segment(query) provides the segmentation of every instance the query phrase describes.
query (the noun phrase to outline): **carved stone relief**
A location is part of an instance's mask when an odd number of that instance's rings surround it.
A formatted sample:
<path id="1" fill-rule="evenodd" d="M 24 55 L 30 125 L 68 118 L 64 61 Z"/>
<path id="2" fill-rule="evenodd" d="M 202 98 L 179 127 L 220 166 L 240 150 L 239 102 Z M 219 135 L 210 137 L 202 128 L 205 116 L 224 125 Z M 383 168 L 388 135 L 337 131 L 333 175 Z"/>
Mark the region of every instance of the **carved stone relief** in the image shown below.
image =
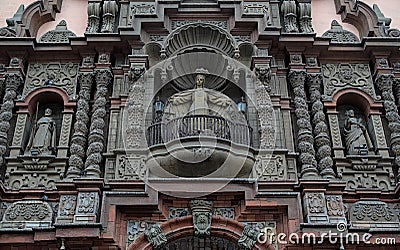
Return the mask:
<path id="1" fill-rule="evenodd" d="M 136 156 L 138 157 L 130 156 L 128 157 L 124 155 L 117 157 L 116 179 L 142 179 L 145 177 L 146 173 L 145 158 L 142 156 Z"/>
<path id="2" fill-rule="evenodd" d="M 248 250 L 252 250 L 256 242 L 257 242 L 258 234 L 257 230 L 255 229 L 250 225 L 246 225 L 244 228 L 242 233 L 238 241 L 238 245 L 243 249 Z"/>
<path id="3" fill-rule="evenodd" d="M 299 3 L 299 27 L 301 32 L 304 33 L 313 33 L 314 31 L 312 27 L 311 7 L 311 3 Z"/>
<path id="4" fill-rule="evenodd" d="M 81 222 L 92 223 L 96 222 L 96 218 L 97 212 L 99 205 L 99 194 L 96 192 L 80 192 L 78 195 L 77 202 L 74 219 L 74 222 Z"/>
<path id="5" fill-rule="evenodd" d="M 211 24 L 223 29 L 227 29 L 228 25 L 228 22 L 226 21 L 205 20 L 172 20 L 171 23 L 171 29 L 174 30 L 182 26 L 193 23 L 202 23 Z"/>
<path id="6" fill-rule="evenodd" d="M 156 250 L 161 248 L 167 243 L 167 239 L 165 235 L 162 231 L 159 225 L 152 225 L 144 231 L 145 236 L 148 241 L 150 242 L 153 247 L 153 249 L 157 249 Z"/>
<path id="7" fill-rule="evenodd" d="M 263 221 L 264 222 L 242 222 L 244 225 L 250 227 L 255 230 L 257 237 L 259 233 L 263 233 L 263 237 L 260 239 L 263 240 L 265 236 L 267 241 L 274 248 L 272 249 L 278 250 L 277 237 L 277 229 L 276 222 L 272 221 L 271 222 L 267 222 Z"/>
<path id="8" fill-rule="evenodd" d="M 152 16 L 156 15 L 156 4 L 151 2 L 130 2 L 130 21 L 127 23 L 131 25 L 134 17 L 145 16 Z"/>
<path id="9" fill-rule="evenodd" d="M 77 201 L 77 196 L 75 195 L 61 195 L 58 210 L 56 221 L 58 223 L 72 223 L 73 221 L 76 209 Z"/>
<path id="10" fill-rule="evenodd" d="M 69 43 L 69 38 L 72 37 L 76 37 L 75 33 L 67 29 L 67 25 L 65 20 L 63 20 L 56 26 L 55 30 L 49 31 L 44 34 L 40 39 L 39 42 L 42 43 Z"/>
<path id="11" fill-rule="evenodd" d="M 342 26 L 335 20 L 333 20 L 331 24 L 331 29 L 325 32 L 322 36 L 322 37 L 327 38 L 331 38 L 331 43 L 358 43 L 360 42 L 357 36 L 350 32 L 351 31 L 344 30 Z"/>
<path id="12" fill-rule="evenodd" d="M 288 33 L 299 32 L 299 30 L 297 22 L 297 9 L 296 2 L 293 0 L 284 0 L 281 6 L 281 10 L 283 17 L 284 31 Z"/>
<path id="13" fill-rule="evenodd" d="M 399 220 L 394 211 L 387 203 L 379 201 L 359 201 L 352 205 L 349 211 L 349 216 L 352 227 L 357 228 L 380 228 L 384 227 L 389 228 L 398 228 L 400 225 Z"/>
<path id="14" fill-rule="evenodd" d="M 126 236 L 127 238 L 126 249 L 128 249 L 129 245 L 133 243 L 141 234 L 145 232 L 145 230 L 156 223 L 151 221 L 145 221 L 129 220 L 127 223 L 127 232 Z"/>
<path id="15" fill-rule="evenodd" d="M 262 181 L 281 180 L 285 180 L 287 177 L 287 167 L 286 162 L 283 156 L 277 155 L 273 155 L 271 158 L 267 157 L 257 156 L 256 161 L 254 167 L 257 178 Z"/>
<path id="16" fill-rule="evenodd" d="M 42 228 L 49 227 L 52 225 L 53 211 L 51 206 L 47 202 L 41 201 L 18 201 L 13 203 L 9 206 L 5 212 L 3 219 L 0 223 L 0 228 L 29 229 L 41 227 Z"/>
<path id="17" fill-rule="evenodd" d="M 306 193 L 303 198 L 304 202 L 305 215 L 308 223 L 315 223 L 328 222 L 327 208 L 326 205 L 325 197 L 324 193 Z"/>
<path id="18" fill-rule="evenodd" d="M 272 25 L 271 20 L 269 3 L 248 2 L 244 2 L 243 7 L 243 16 L 256 17 L 266 17 L 266 22 L 267 26 L 271 26 Z"/>
<path id="19" fill-rule="evenodd" d="M 210 235 L 211 222 L 212 216 L 213 204 L 211 201 L 199 200 L 192 200 L 189 204 L 192 216 L 193 216 L 193 220 L 194 230 L 196 236 L 201 236 Z"/>
<path id="20" fill-rule="evenodd" d="M 329 222 L 332 223 L 346 222 L 345 214 L 345 210 L 343 202 L 342 197 L 341 195 L 326 195 L 326 199 L 327 213 L 329 218 Z"/>
<path id="21" fill-rule="evenodd" d="M 370 70 L 368 64 L 357 64 L 344 63 L 340 64 L 326 64 L 322 65 L 322 72 L 324 80 L 324 91 L 323 100 L 331 100 L 333 95 L 338 91 L 342 89 L 351 88 L 355 88 L 367 93 L 372 97 L 376 99 L 376 97 L 374 89 Z"/>
<path id="22" fill-rule="evenodd" d="M 55 63 L 42 64 L 38 63 L 34 64 L 30 64 L 28 68 L 27 77 L 23 92 L 23 97 L 24 97 L 34 90 L 41 87 L 50 86 L 58 87 L 66 91 L 68 95 L 71 99 L 75 99 L 76 87 L 76 79 L 78 75 L 78 70 L 79 64 L 75 63 L 63 63 L 53 62 Z"/>

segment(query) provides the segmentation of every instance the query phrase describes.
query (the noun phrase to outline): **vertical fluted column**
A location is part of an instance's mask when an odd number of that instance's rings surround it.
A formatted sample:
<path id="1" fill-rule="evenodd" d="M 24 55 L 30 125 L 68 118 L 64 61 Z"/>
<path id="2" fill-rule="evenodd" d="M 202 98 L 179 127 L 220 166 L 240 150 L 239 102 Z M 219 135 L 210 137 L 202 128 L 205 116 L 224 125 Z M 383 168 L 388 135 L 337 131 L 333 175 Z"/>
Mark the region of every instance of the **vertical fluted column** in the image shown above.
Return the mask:
<path id="1" fill-rule="evenodd" d="M 87 24 L 86 33 L 98 33 L 100 29 L 100 21 L 101 3 L 99 2 L 89 2 L 87 11 L 88 13 L 88 20 Z"/>
<path id="2" fill-rule="evenodd" d="M 395 156 L 395 163 L 398 168 L 400 167 L 400 117 L 398 113 L 398 109 L 395 103 L 395 99 L 394 97 L 392 88 L 394 80 L 394 76 L 390 74 L 381 74 L 376 77 L 375 83 L 376 85 L 382 93 L 382 97 L 384 102 L 385 115 L 389 123 L 390 137 L 390 143 L 391 149 Z M 400 171 L 398 171 L 398 179 L 400 176 Z"/>
<path id="3" fill-rule="evenodd" d="M 100 165 L 102 161 L 102 153 L 105 146 L 104 133 L 106 110 L 106 105 L 107 101 L 106 98 L 108 90 L 108 86 L 112 80 L 112 74 L 110 69 L 95 69 L 96 91 L 96 96 L 95 101 L 93 107 L 93 112 L 91 116 L 91 122 L 89 135 L 88 139 L 89 145 L 86 154 L 87 156 L 85 164 L 85 169 L 87 177 L 99 178 L 101 173 Z"/>
<path id="4" fill-rule="evenodd" d="M 89 103 L 91 91 L 92 86 L 94 77 L 92 73 L 80 73 L 78 77 L 80 85 L 79 99 L 77 105 L 76 120 L 74 124 L 74 131 L 71 140 L 70 154 L 69 161 L 69 168 L 67 172 L 67 178 L 69 179 L 79 177 L 82 169 L 84 165 L 85 149 L 87 144 L 88 128 L 89 118 Z"/>
<path id="5" fill-rule="evenodd" d="M 114 32 L 115 20 L 116 22 L 116 17 L 118 10 L 118 6 L 116 2 L 117 1 L 104 1 L 103 6 L 103 22 L 101 30 L 102 33 L 109 33 Z"/>
<path id="6" fill-rule="evenodd" d="M 307 80 L 309 88 L 311 104 L 312 104 L 311 110 L 312 118 L 314 139 L 315 141 L 316 157 L 318 161 L 318 168 L 322 177 L 329 178 L 335 178 L 335 174 L 333 170 L 333 160 L 331 156 L 331 139 L 329 133 L 327 122 L 323 109 L 324 107 L 321 101 L 321 95 L 322 75 L 318 73 L 318 74 L 307 74 Z"/>
<path id="7" fill-rule="evenodd" d="M 4 155 L 6 152 L 8 143 L 8 139 L 7 137 L 10 126 L 10 121 L 12 117 L 12 111 L 15 105 L 14 100 L 17 95 L 17 90 L 22 83 L 22 79 L 20 75 L 16 73 L 9 73 L 11 74 L 6 74 L 5 79 L 5 94 L 3 99 L 3 103 L 0 110 L 0 166 L 2 166 L 4 161 Z"/>
<path id="8" fill-rule="evenodd" d="M 306 73 L 303 71 L 289 71 L 288 79 L 293 89 L 294 94 L 294 98 L 295 112 L 297 118 L 298 136 L 298 149 L 300 152 L 299 160 L 301 164 L 301 178 L 312 178 L 318 177 L 317 163 L 315 158 L 314 141 L 310 119 L 306 101 L 306 96 L 304 87 L 306 78 Z"/>

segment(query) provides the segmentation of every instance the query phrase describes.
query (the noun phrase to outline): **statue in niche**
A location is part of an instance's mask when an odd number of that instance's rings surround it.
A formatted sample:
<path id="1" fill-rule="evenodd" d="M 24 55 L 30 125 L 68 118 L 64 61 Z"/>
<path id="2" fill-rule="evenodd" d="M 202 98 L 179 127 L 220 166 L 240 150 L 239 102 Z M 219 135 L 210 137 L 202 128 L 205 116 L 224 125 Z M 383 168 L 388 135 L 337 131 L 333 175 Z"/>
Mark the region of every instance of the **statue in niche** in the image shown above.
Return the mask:
<path id="1" fill-rule="evenodd" d="M 346 118 L 344 124 L 344 133 L 346 148 L 349 155 L 368 155 L 370 150 L 373 148 L 370 138 L 365 126 L 363 124 L 361 118 L 355 118 L 354 110 L 350 109 L 345 112 Z"/>
<path id="2" fill-rule="evenodd" d="M 44 155 L 50 155 L 54 154 L 56 144 L 55 139 L 56 141 L 55 131 L 56 129 L 55 122 L 52 117 L 52 110 L 49 108 L 47 108 L 43 117 L 36 121 L 32 130 L 31 137 L 28 144 L 25 154 L 28 154 L 33 156 Z"/>

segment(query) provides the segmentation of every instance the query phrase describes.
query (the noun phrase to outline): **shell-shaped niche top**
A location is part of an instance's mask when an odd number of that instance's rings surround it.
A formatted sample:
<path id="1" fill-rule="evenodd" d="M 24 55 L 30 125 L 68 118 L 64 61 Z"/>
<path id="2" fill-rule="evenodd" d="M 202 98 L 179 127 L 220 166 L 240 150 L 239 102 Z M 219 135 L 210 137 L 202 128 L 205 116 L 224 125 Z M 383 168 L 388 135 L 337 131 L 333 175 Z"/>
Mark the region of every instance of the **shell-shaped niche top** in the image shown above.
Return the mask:
<path id="1" fill-rule="evenodd" d="M 76 34 L 71 31 L 67 29 L 67 24 L 65 20 L 63 20 L 56 26 L 55 30 L 52 30 L 47 32 L 40 38 L 39 43 L 69 43 L 69 38 L 72 37 L 76 37 Z"/>
<path id="2" fill-rule="evenodd" d="M 342 43 L 358 43 L 360 42 L 357 36 L 351 32 L 343 29 L 343 27 L 335 20 L 333 20 L 331 24 L 331 29 L 325 32 L 322 36 L 322 37 L 327 38 L 331 38 L 331 43 L 337 43 L 335 44 Z"/>
<path id="3" fill-rule="evenodd" d="M 212 24 L 204 23 L 192 23 L 180 27 L 172 32 L 166 39 L 164 46 L 167 56 L 175 55 L 178 53 L 182 52 L 199 50 L 200 51 L 204 50 L 207 51 L 217 51 L 226 55 L 233 57 L 235 54 L 236 43 L 234 38 L 225 30 L 218 27 Z"/>

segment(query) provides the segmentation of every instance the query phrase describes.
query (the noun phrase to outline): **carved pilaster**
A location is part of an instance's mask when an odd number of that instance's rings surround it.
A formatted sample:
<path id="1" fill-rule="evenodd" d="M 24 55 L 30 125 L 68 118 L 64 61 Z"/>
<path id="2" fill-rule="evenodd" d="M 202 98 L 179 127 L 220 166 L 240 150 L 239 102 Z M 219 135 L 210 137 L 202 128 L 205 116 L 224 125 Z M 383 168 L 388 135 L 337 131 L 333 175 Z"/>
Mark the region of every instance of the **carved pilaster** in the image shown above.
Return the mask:
<path id="1" fill-rule="evenodd" d="M 87 151 L 86 150 L 87 158 L 85 163 L 85 167 L 86 175 L 89 177 L 99 178 L 101 173 L 100 166 L 102 159 L 102 154 L 104 147 L 104 133 L 106 110 L 106 105 L 107 101 L 106 98 L 108 90 L 108 86 L 112 80 L 112 74 L 111 70 L 107 69 L 95 69 L 96 89 L 96 98 L 93 107 L 93 112 L 91 116 L 91 123 L 89 135 L 88 139 L 89 145 Z"/>
<path id="2" fill-rule="evenodd" d="M 100 29 L 100 15 L 101 7 L 99 2 L 89 2 L 88 5 L 88 21 L 86 31 L 86 33 L 98 33 Z"/>
<path id="3" fill-rule="evenodd" d="M 114 32 L 114 28 L 116 19 L 116 15 L 118 11 L 118 6 L 116 2 L 117 1 L 104 1 L 103 6 L 103 18 L 101 32 L 104 33 L 110 33 Z"/>
<path id="4" fill-rule="evenodd" d="M 318 177 L 317 163 L 315 157 L 314 142 L 314 138 L 312 133 L 312 129 L 310 121 L 310 116 L 307 108 L 306 97 L 304 86 L 306 78 L 306 73 L 303 71 L 291 71 L 289 74 L 288 79 L 290 83 L 293 88 L 294 96 L 295 113 L 297 118 L 298 134 L 298 149 L 300 152 L 299 160 L 301 164 L 301 178 Z"/>
<path id="5" fill-rule="evenodd" d="M 325 194 L 321 192 L 317 192 L 313 193 L 306 193 L 303 198 L 304 206 L 304 212 L 308 223 L 324 223 L 328 222 L 327 208 L 326 205 Z"/>
<path id="6" fill-rule="evenodd" d="M 12 117 L 12 111 L 15 105 L 14 100 L 17 95 L 17 90 L 22 83 L 22 79 L 20 75 L 15 73 L 6 74 L 5 80 L 6 84 L 5 93 L 3 100 L 3 103 L 0 110 L 0 166 L 3 165 L 3 158 L 5 153 L 7 149 L 8 141 L 7 135 L 10 127 L 10 120 Z"/>
<path id="7" fill-rule="evenodd" d="M 91 90 L 94 77 L 92 73 L 79 73 L 79 79 L 80 87 L 79 98 L 77 106 L 76 120 L 74 124 L 74 131 L 72 136 L 71 143 L 69 162 L 69 168 L 67 172 L 67 178 L 71 179 L 80 176 L 81 169 L 84 164 L 85 150 L 87 143 L 88 128 L 89 118 L 89 103 Z"/>
<path id="8" fill-rule="evenodd" d="M 10 154 L 11 157 L 15 157 L 21 153 L 23 140 L 24 130 L 26 123 L 28 120 L 28 114 L 26 113 L 19 113 L 17 118 L 16 127 L 14 131 L 14 133 Z"/>
<path id="9" fill-rule="evenodd" d="M 97 211 L 99 207 L 99 194 L 96 192 L 82 192 L 78 194 L 78 195 L 74 218 L 74 223 L 92 223 L 96 222 L 97 218 Z M 72 211 L 69 212 L 72 213 Z"/>
<path id="10" fill-rule="evenodd" d="M 303 33 L 313 33 L 314 31 L 312 27 L 311 8 L 311 3 L 299 3 L 299 21 L 300 31 Z"/>
<path id="11" fill-rule="evenodd" d="M 299 32 L 299 29 L 297 23 L 297 11 L 296 2 L 293 0 L 284 0 L 282 3 L 281 8 L 282 16 L 283 14 L 284 31 L 289 33 L 298 32 Z"/>
<path id="12" fill-rule="evenodd" d="M 335 178 L 335 174 L 333 170 L 333 160 L 331 156 L 331 139 L 330 137 L 326 119 L 323 108 L 324 108 L 323 104 L 321 101 L 321 88 L 323 79 L 321 74 L 309 74 L 307 75 L 310 94 L 310 98 L 312 106 L 311 109 L 313 128 L 313 132 L 315 140 L 316 156 L 318 162 L 318 166 L 321 176 L 327 178 Z"/>
<path id="13" fill-rule="evenodd" d="M 393 86 L 394 76 L 390 74 L 382 74 L 377 76 L 375 83 L 382 93 L 382 98 L 384 102 L 385 115 L 389 123 L 390 137 L 390 145 L 393 152 L 395 156 L 395 164 L 400 168 L 400 117 L 398 113 L 398 109 L 395 103 L 392 87 Z M 398 173 L 398 178 L 400 175 Z"/>

